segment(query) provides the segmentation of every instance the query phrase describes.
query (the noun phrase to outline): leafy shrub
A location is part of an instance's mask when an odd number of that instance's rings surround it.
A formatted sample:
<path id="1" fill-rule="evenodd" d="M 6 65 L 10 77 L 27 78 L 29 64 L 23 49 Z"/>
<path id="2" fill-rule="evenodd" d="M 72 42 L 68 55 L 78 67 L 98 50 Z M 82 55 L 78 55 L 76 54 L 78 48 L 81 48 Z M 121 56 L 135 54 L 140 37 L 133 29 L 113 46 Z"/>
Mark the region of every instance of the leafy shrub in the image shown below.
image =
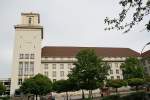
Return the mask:
<path id="1" fill-rule="evenodd" d="M 103 98 L 102 100 L 150 100 L 150 93 L 140 92 L 135 92 L 137 93 L 132 93 L 128 95 L 120 97 L 122 96 L 118 95 L 114 95 L 108 96 Z"/>

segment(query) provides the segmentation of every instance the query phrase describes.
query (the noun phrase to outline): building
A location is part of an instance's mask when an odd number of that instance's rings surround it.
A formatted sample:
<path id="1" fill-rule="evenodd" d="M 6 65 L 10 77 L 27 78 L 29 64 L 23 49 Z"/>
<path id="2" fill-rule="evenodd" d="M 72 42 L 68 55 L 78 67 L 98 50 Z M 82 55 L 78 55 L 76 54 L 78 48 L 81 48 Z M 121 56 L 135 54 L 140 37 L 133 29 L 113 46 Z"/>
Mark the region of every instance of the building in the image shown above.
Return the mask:
<path id="1" fill-rule="evenodd" d="M 142 52 L 142 57 L 144 68 L 145 73 L 148 75 L 150 75 L 150 50 L 147 51 L 143 53 Z"/>
<path id="2" fill-rule="evenodd" d="M 121 63 L 123 63 L 126 58 L 129 57 L 138 57 L 141 55 L 140 54 L 128 48 L 115 48 L 95 47 L 55 47 L 49 46 L 41 48 L 41 44 L 43 37 L 43 28 L 40 24 L 40 15 L 36 13 L 22 13 L 21 16 L 21 20 L 22 18 L 21 24 L 17 25 L 15 25 L 15 42 L 13 60 L 13 65 L 11 85 L 11 95 L 15 93 L 15 89 L 19 88 L 19 87 L 25 79 L 33 76 L 37 74 L 38 73 L 40 73 L 47 76 L 53 81 L 54 81 L 62 79 L 67 79 L 67 76 L 70 71 L 71 68 L 76 67 L 72 64 L 76 61 L 75 56 L 81 49 L 91 48 L 95 50 L 97 55 L 104 58 L 103 59 L 103 60 L 108 62 L 109 63 L 111 67 L 110 74 L 107 78 L 114 79 L 121 79 L 123 78 L 122 74 L 122 70 L 120 68 Z"/>
<path id="3" fill-rule="evenodd" d="M 10 95 L 10 89 L 11 79 L 9 78 L 0 78 L 0 82 L 2 82 L 2 83 L 6 88 L 6 90 L 3 95 Z"/>

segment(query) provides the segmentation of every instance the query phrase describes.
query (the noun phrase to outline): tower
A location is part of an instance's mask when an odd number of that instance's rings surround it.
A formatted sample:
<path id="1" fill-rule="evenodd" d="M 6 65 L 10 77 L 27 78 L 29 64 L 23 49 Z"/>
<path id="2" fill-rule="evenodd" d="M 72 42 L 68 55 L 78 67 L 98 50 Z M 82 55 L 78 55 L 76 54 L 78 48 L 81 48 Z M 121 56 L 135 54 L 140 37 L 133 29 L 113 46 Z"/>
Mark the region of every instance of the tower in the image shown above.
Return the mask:
<path id="1" fill-rule="evenodd" d="M 21 24 L 17 25 L 14 26 L 15 30 L 15 42 L 13 56 L 12 76 L 11 79 L 11 95 L 13 95 L 15 91 L 15 89 L 18 89 L 19 87 L 25 79 L 33 76 L 39 73 L 41 73 L 41 66 L 40 68 L 41 62 L 41 42 L 43 38 L 43 28 L 44 27 L 40 26 L 40 15 L 37 13 L 21 13 Z"/>

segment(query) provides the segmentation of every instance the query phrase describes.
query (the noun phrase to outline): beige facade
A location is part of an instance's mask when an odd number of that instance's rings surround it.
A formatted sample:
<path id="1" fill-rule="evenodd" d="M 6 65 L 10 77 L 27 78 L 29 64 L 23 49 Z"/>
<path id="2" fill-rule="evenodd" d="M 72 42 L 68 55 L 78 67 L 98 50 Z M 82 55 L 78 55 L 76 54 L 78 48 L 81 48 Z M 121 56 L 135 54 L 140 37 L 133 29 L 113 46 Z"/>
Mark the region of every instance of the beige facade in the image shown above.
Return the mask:
<path id="1" fill-rule="evenodd" d="M 72 64 L 76 61 L 78 61 L 74 58 L 60 58 L 56 57 L 58 58 L 42 58 L 41 67 L 42 67 L 42 71 L 43 75 L 46 75 L 47 76 L 53 81 L 64 79 L 65 79 L 69 78 L 67 76 L 70 72 L 73 67 L 74 67 L 76 66 Z M 102 60 L 107 61 L 110 66 L 111 70 L 109 72 L 110 76 L 109 74 L 108 79 L 123 79 L 122 72 L 121 68 L 120 67 L 121 63 L 123 63 L 125 59 L 126 58 L 110 58 L 112 57 L 108 58 L 107 57 Z"/>
<path id="2" fill-rule="evenodd" d="M 39 25 L 39 14 L 31 13 L 22 13 L 22 23 L 18 25 L 15 26 L 15 43 L 13 57 L 12 78 L 11 76 L 11 94 L 14 94 L 15 90 L 15 89 L 19 88 L 19 87 L 24 79 L 27 78 L 28 78 L 38 73 L 42 73 L 39 71 L 41 71 L 40 67 L 41 63 L 41 43 L 43 36 L 43 27 Z"/>
<path id="3" fill-rule="evenodd" d="M 16 88 L 17 90 L 24 80 L 25 79 L 33 76 L 39 73 L 43 73 L 42 74 L 47 76 L 53 81 L 64 79 L 65 79 L 69 78 L 66 76 L 70 73 L 71 69 L 75 67 L 73 63 L 77 61 L 76 57 L 74 56 L 82 49 L 87 49 L 84 47 L 45 47 L 41 48 L 41 42 L 43 38 L 43 28 L 40 24 L 40 18 L 39 14 L 35 13 L 22 13 L 21 24 L 15 26 L 15 43 L 13 57 L 12 75 L 11 80 L 11 90 L 10 94 L 13 95 L 15 91 Z M 133 56 L 134 57 L 138 57 L 139 55 L 140 54 L 128 48 L 105 48 L 95 47 L 91 48 L 94 49 L 99 57 L 103 57 L 103 60 L 109 63 L 111 69 L 109 72 L 110 75 L 107 77 L 110 79 L 123 79 L 121 67 L 120 69 L 121 62 L 122 64 L 126 58 L 129 57 Z M 86 48 L 90 48 L 92 47 L 88 47 Z"/>

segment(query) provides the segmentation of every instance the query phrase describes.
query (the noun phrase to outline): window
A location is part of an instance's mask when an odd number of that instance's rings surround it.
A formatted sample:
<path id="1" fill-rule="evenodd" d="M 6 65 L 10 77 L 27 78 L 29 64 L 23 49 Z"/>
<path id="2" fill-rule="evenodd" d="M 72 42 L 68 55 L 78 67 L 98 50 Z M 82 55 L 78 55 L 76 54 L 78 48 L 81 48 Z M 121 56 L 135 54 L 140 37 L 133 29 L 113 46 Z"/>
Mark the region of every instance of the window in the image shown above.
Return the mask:
<path id="1" fill-rule="evenodd" d="M 116 73 L 117 74 L 119 74 L 119 70 L 117 68 Z"/>
<path id="2" fill-rule="evenodd" d="M 120 76 L 117 76 L 117 79 L 120 79 Z"/>
<path id="3" fill-rule="evenodd" d="M 53 82 L 56 82 L 56 79 L 53 79 Z"/>
<path id="4" fill-rule="evenodd" d="M 24 54 L 20 54 L 20 57 L 18 58 L 23 59 L 24 58 Z"/>
<path id="5" fill-rule="evenodd" d="M 148 59 L 148 64 L 150 64 L 150 59 Z"/>
<path id="6" fill-rule="evenodd" d="M 24 75 L 28 75 L 29 62 L 25 62 L 24 71 Z"/>
<path id="7" fill-rule="evenodd" d="M 144 71 L 147 72 L 147 67 L 144 67 Z"/>
<path id="8" fill-rule="evenodd" d="M 32 19 L 33 18 L 29 17 L 28 22 L 30 25 L 32 23 Z"/>
<path id="9" fill-rule="evenodd" d="M 19 62 L 19 68 L 18 75 L 21 76 L 23 75 L 23 62 Z"/>
<path id="10" fill-rule="evenodd" d="M 68 64 L 68 69 L 71 69 L 71 64 Z"/>
<path id="11" fill-rule="evenodd" d="M 29 59 L 29 54 L 25 54 L 25 59 Z"/>
<path id="12" fill-rule="evenodd" d="M 48 64 L 44 64 L 44 69 L 48 69 Z"/>
<path id="13" fill-rule="evenodd" d="M 18 85 L 21 85 L 22 83 L 22 79 L 18 79 Z"/>
<path id="14" fill-rule="evenodd" d="M 118 63 L 115 63 L 115 67 L 118 67 Z"/>
<path id="15" fill-rule="evenodd" d="M 111 76 L 112 81 L 114 78 L 114 76 Z"/>
<path id="16" fill-rule="evenodd" d="M 60 77 L 64 77 L 64 71 L 60 71 Z"/>
<path id="17" fill-rule="evenodd" d="M 30 62 L 30 75 L 33 75 L 34 73 L 34 62 Z"/>
<path id="18" fill-rule="evenodd" d="M 46 70 L 44 73 L 45 76 L 48 76 L 48 72 Z"/>
<path id="19" fill-rule="evenodd" d="M 110 70 L 110 74 L 113 74 L 113 70 Z"/>
<path id="20" fill-rule="evenodd" d="M 56 69 L 56 64 L 52 64 L 52 69 Z"/>
<path id="21" fill-rule="evenodd" d="M 60 69 L 64 69 L 64 64 L 60 64 Z"/>
<path id="22" fill-rule="evenodd" d="M 112 63 L 109 63 L 109 66 L 112 67 Z"/>
<path id="23" fill-rule="evenodd" d="M 56 77 L 56 71 L 53 71 L 52 74 L 53 77 Z"/>
<path id="24" fill-rule="evenodd" d="M 30 59 L 34 59 L 34 54 L 31 54 L 30 57 Z"/>

